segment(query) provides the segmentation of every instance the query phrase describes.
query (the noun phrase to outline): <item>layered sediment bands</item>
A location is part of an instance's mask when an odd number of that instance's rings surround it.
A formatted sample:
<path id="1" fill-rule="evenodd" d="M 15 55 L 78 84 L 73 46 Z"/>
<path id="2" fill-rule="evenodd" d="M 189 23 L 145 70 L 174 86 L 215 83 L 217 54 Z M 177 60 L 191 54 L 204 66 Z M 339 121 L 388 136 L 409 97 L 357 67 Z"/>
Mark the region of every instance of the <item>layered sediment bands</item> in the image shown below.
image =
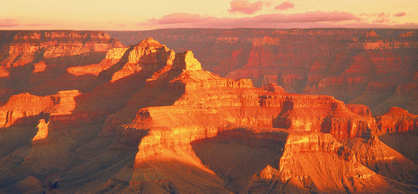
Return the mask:
<path id="1" fill-rule="evenodd" d="M 6 42 L 2 46 L 2 54 L 5 55 L 1 59 L 1 65 L 8 68 L 10 67 L 21 66 L 27 64 L 40 57 L 43 58 L 54 58 L 68 56 L 78 55 L 95 52 L 107 52 L 108 49 L 115 47 L 120 47 L 124 46 L 106 33 L 98 32 L 63 31 L 24 31 L 19 32 L 9 32 L 14 34 L 14 36 L 9 36 L 3 31 L 2 42 Z"/>
<path id="2" fill-rule="evenodd" d="M 42 97 L 29 94 L 25 93 L 26 94 L 21 94 L 12 96 L 6 104 L 0 107 L 0 115 L 1 113 L 0 122 L 2 127 L 7 127 L 16 124 L 29 125 L 36 125 L 38 121 L 42 117 L 42 113 L 51 112 L 56 103 L 52 96 Z"/>
<path id="3" fill-rule="evenodd" d="M 45 119 L 41 119 L 40 118 L 39 123 L 37 126 L 38 131 L 34 138 L 33 137 L 32 141 L 44 139 L 48 136 L 48 127 L 49 123 L 47 123 L 46 124 Z"/>
<path id="4" fill-rule="evenodd" d="M 415 163 L 398 152 L 394 150 L 379 140 L 376 135 L 371 138 L 372 139 L 367 140 L 360 138 L 347 139 L 342 141 L 342 143 L 353 151 L 358 161 L 370 169 L 379 174 L 389 178 L 395 180 L 406 183 L 417 185 L 418 183 L 418 178 L 417 174 L 418 170 L 418 167 Z"/>
<path id="5" fill-rule="evenodd" d="M 370 110 L 369 107 L 365 106 L 366 105 L 356 104 L 346 104 L 346 108 L 351 111 L 357 114 L 362 116 L 371 117 L 372 115 Z"/>
<path id="6" fill-rule="evenodd" d="M 12 95 L 27 92 L 40 96 L 51 95 L 63 90 L 70 90 L 79 89 L 83 86 L 94 80 L 98 73 L 110 67 L 111 59 L 115 55 L 109 54 L 108 60 L 99 64 L 105 57 L 108 50 L 114 48 L 123 48 L 124 46 L 118 41 L 103 32 L 63 31 L 4 31 L 0 37 L 2 44 L 0 50 L 1 54 L 0 59 L 0 64 L 2 71 L 1 80 L 4 85 L 0 86 L 2 89 L 12 91 L 9 93 L 3 93 L 0 97 L 4 101 Z"/>
<path id="7" fill-rule="evenodd" d="M 411 99 L 393 99 L 390 106 L 385 106 L 381 104 L 393 95 L 398 87 L 403 84 L 408 84 L 418 70 L 416 64 L 417 59 L 418 38 L 416 30 L 396 29 L 296 29 L 287 30 L 267 29 L 166 29 L 159 30 L 136 32 L 108 32 L 127 45 L 151 36 L 163 42 L 176 51 L 192 50 L 197 58 L 202 62 L 203 69 L 209 70 L 222 76 L 234 79 L 251 79 L 255 86 L 260 87 L 270 83 L 282 85 L 287 92 L 309 94 L 331 95 L 346 103 L 359 104 L 364 104 L 370 108 L 374 115 L 384 114 L 392 105 L 406 109 L 412 113 L 417 114 L 418 109 L 410 104 Z"/>
<path id="8" fill-rule="evenodd" d="M 412 114 L 405 110 L 397 107 L 392 107 L 389 111 L 382 115 L 380 115 L 376 116 L 376 122 L 378 126 L 379 130 L 375 134 L 381 135 L 387 133 L 412 133 L 416 134 L 418 129 L 418 115 L 416 115 Z"/>
<path id="9" fill-rule="evenodd" d="M 330 192 L 413 192 L 417 190 L 413 166 L 398 153 L 385 147 L 374 135 L 379 130 L 368 108 L 362 105 L 347 105 L 331 96 L 290 94 L 278 85 L 268 84 L 262 88 L 255 88 L 251 79 L 237 79 L 223 78 L 213 73 L 202 70 L 203 63 L 199 62 L 191 51 L 177 53 L 149 37 L 135 46 L 110 49 L 102 61 L 78 66 L 68 65 L 63 69 L 67 78 L 82 77 L 90 80 L 72 90 L 58 91 L 50 95 L 21 94 L 13 96 L 0 107 L 3 128 L 0 132 L 0 192 L 22 192 L 37 191 L 44 192 L 77 193 L 133 192 L 144 193 L 209 193 Z M 41 62 L 29 71 L 35 74 L 50 73 L 51 63 L 45 60 L 45 70 Z M 257 40 L 255 46 L 270 46 L 284 41 L 272 37 Z M 290 84 L 299 79 L 295 72 L 284 76 Z M 220 43 L 238 41 L 234 39 L 219 39 Z M 264 76 L 266 81 L 275 77 Z"/>
<path id="10" fill-rule="evenodd" d="M 51 131 L 94 123 L 100 120 L 104 117 L 109 114 L 109 110 L 103 109 L 88 109 L 80 110 L 87 107 L 78 107 L 76 110 L 77 102 L 82 104 L 80 97 L 81 93 L 77 90 L 73 90 L 71 91 L 61 91 L 56 94 L 42 97 L 29 94 L 29 93 L 12 96 L 6 104 L 0 107 L 0 114 L 2 115 L 0 119 L 2 127 L 8 127 L 13 125 L 31 127 L 35 127 L 38 125 L 39 130 L 43 132 L 38 136 L 42 137 L 47 136 L 45 130 Z"/>

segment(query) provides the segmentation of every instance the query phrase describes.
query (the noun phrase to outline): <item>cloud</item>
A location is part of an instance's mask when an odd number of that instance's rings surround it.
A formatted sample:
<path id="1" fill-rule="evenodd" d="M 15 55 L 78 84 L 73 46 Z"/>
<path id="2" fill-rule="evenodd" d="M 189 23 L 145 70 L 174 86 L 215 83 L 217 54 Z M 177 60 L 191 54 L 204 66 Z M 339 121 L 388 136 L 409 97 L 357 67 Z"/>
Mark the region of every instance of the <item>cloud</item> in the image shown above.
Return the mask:
<path id="1" fill-rule="evenodd" d="M 39 26 L 49 26 L 53 24 L 47 24 L 49 23 L 44 24 L 40 24 L 37 23 L 33 24 L 27 24 L 26 26 L 38 27 Z"/>
<path id="2" fill-rule="evenodd" d="M 333 22 L 333 23 L 345 21 L 354 21 L 360 19 L 349 12 L 327 12 L 317 11 L 315 12 L 311 12 L 292 14 L 285 14 L 277 13 L 260 15 L 251 17 L 235 18 L 224 18 L 206 17 L 198 14 L 176 13 L 170 14 L 157 19 L 154 18 L 142 23 L 137 24 L 140 26 L 145 25 L 149 27 L 167 28 L 168 27 L 180 28 L 184 27 L 199 28 L 234 28 L 245 27 L 252 28 L 250 27 L 259 28 L 292 28 L 315 27 L 327 27 L 322 24 L 318 25 L 320 23 Z"/>
<path id="3" fill-rule="evenodd" d="M 126 27 L 126 24 L 118 24 L 117 27 Z"/>
<path id="4" fill-rule="evenodd" d="M 386 14 L 383 12 L 377 15 L 379 17 L 372 22 L 375 23 L 383 23 L 388 22 L 391 20 L 387 17 L 390 17 L 390 14 Z"/>
<path id="5" fill-rule="evenodd" d="M 338 11 L 331 12 L 327 12 L 318 11 L 314 12 L 310 12 L 293 14 L 269 14 L 257 16 L 252 19 L 260 22 L 275 23 L 300 22 L 336 22 L 340 21 L 357 20 L 358 18 L 352 14 L 347 12 L 336 12 Z"/>
<path id="6" fill-rule="evenodd" d="M 169 24 L 188 23 L 196 23 L 203 22 L 207 21 L 211 19 L 210 17 L 205 17 L 198 14 L 191 14 L 179 12 L 175 13 L 174 13 L 167 15 L 166 15 L 161 18 L 157 20 L 153 18 L 153 19 L 149 20 L 152 22 L 156 22 L 160 24 Z"/>
<path id="7" fill-rule="evenodd" d="M 21 26 L 17 23 L 18 21 L 14 19 L 6 19 L 4 20 L 0 20 L 0 27 L 4 27 L 7 28 Z"/>
<path id="8" fill-rule="evenodd" d="M 402 12 L 394 14 L 395 17 L 401 17 L 406 15 L 406 13 L 405 12 Z"/>
<path id="9" fill-rule="evenodd" d="M 385 13 L 383 12 L 379 14 L 378 17 L 381 18 L 385 16 Z"/>
<path id="10" fill-rule="evenodd" d="M 263 7 L 263 2 L 259 1 L 254 3 L 250 3 L 246 0 L 234 0 L 230 2 L 231 9 L 227 10 L 230 13 L 234 13 L 232 14 L 239 13 L 247 14 L 249 15 L 261 10 Z"/>
<path id="11" fill-rule="evenodd" d="M 286 10 L 292 8 L 293 8 L 296 6 L 292 3 L 288 2 L 284 2 L 282 3 L 274 8 L 276 9 L 274 10 L 283 10 L 281 11 Z"/>

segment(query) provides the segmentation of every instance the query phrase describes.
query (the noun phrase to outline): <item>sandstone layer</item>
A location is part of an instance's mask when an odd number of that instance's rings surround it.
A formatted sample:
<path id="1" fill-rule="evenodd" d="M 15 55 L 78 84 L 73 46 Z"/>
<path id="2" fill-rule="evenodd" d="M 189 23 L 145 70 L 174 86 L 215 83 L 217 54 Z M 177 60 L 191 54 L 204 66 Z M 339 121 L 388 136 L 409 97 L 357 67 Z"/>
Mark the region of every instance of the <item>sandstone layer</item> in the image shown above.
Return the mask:
<path id="1" fill-rule="evenodd" d="M 395 91 L 409 91 L 416 82 L 413 77 L 418 71 L 416 63 L 418 55 L 418 35 L 417 30 L 397 29 L 258 29 L 163 29 L 159 30 L 130 32 L 107 32 L 125 44 L 131 44 L 139 41 L 147 37 L 153 37 L 166 43 L 169 47 L 179 51 L 192 50 L 198 59 L 202 62 L 203 68 L 223 76 L 234 79 L 248 78 L 252 80 L 255 86 L 260 87 L 272 82 L 283 87 L 288 92 L 306 94 L 312 94 L 331 95 L 347 103 L 368 105 L 374 115 L 383 114 L 392 106 L 400 107 L 406 109 L 412 113 L 418 114 L 416 96 L 408 92 L 399 93 Z"/>
<path id="2" fill-rule="evenodd" d="M 79 76 L 92 75 L 87 81 L 72 85 L 74 90 L 56 90 L 53 94 L 44 95 L 10 92 L 10 97 L 0 107 L 0 146 L 0 193 L 48 192 L 53 193 L 227 193 L 293 193 L 297 192 L 334 193 L 409 193 L 418 191 L 417 165 L 380 141 L 376 134 L 386 129 L 380 121 L 388 122 L 408 120 L 411 116 L 403 111 L 392 111 L 389 118 L 383 117 L 378 121 L 372 116 L 368 107 L 363 105 L 347 105 L 331 96 L 291 94 L 278 85 L 268 84 L 262 88 L 255 87 L 250 79 L 231 79 L 203 70 L 204 64 L 199 62 L 192 51 L 175 52 L 152 38 L 148 38 L 130 47 L 109 48 L 100 62 L 65 66 L 65 75 Z M 44 65 L 39 63 L 34 74 L 47 70 L 50 64 L 46 60 Z M 275 43 L 279 40 L 264 38 L 254 44 Z M 64 80 L 69 77 L 57 76 Z"/>

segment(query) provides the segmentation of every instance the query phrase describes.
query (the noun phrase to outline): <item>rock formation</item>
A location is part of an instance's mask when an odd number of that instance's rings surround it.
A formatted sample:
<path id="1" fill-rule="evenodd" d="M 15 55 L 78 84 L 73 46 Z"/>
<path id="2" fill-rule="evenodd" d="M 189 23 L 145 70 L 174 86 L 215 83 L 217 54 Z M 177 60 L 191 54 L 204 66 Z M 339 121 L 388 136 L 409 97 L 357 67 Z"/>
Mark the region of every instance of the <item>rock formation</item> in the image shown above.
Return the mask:
<path id="1" fill-rule="evenodd" d="M 374 115 L 383 114 L 393 106 L 404 108 L 414 114 L 418 114 L 416 95 L 394 93 L 402 88 L 411 88 L 410 82 L 416 84 L 412 79 L 417 72 L 416 63 L 417 59 L 418 38 L 416 30 L 396 29 L 296 29 L 283 30 L 275 29 L 163 29 L 159 30 L 134 32 L 107 32 L 126 44 L 131 44 L 150 36 L 164 42 L 171 48 L 178 51 L 192 50 L 201 62 L 203 69 L 209 70 L 222 76 L 234 79 L 248 78 L 252 80 L 255 86 L 259 87 L 272 83 L 283 86 L 286 91 L 293 93 L 331 95 L 346 103 L 367 105 Z"/>
<path id="2" fill-rule="evenodd" d="M 92 80 L 97 72 L 88 72 L 80 73 L 80 70 L 74 70 L 79 66 L 90 65 L 98 63 L 103 60 L 108 50 L 114 48 L 119 48 L 124 47 L 121 43 L 105 33 L 101 32 L 63 31 L 2 31 L 0 34 L 1 41 L 0 50 L 0 74 L 2 84 L 0 86 L 1 90 L 7 90 L 9 91 L 1 94 L 0 99 L 7 100 L 11 95 L 28 92 L 38 95 L 51 95 L 61 90 L 66 90 L 79 89 L 80 85 L 85 84 Z M 89 73 L 93 76 L 85 75 Z M 66 71 L 67 67 L 71 69 Z"/>
<path id="3" fill-rule="evenodd" d="M 380 130 L 376 133 L 378 134 L 393 133 L 416 133 L 418 129 L 418 115 L 414 115 L 403 109 L 396 107 L 392 107 L 389 111 L 382 115 L 380 115 L 376 116 L 376 121 L 378 126 Z"/>
<path id="4" fill-rule="evenodd" d="M 152 193 L 286 193 L 303 192 L 328 193 L 343 192 L 402 193 L 415 192 L 418 188 L 417 165 L 380 141 L 376 135 L 383 129 L 380 121 L 412 117 L 399 111 L 393 111 L 393 116 L 376 121 L 372 116 L 369 107 L 362 105 L 347 105 L 331 96 L 292 94 L 276 84 L 268 84 L 262 88 L 255 87 L 250 79 L 235 79 L 225 78 L 204 70 L 192 51 L 177 53 L 152 38 L 148 38 L 135 45 L 128 47 L 110 48 L 99 62 L 65 66 L 51 82 L 64 83 L 74 76 L 92 76 L 72 85 L 72 90 L 58 90 L 58 86 L 47 95 L 37 95 L 29 93 L 13 94 L 23 87 L 13 87 L 11 92 L 3 90 L 11 96 L 0 107 L 0 147 L 0 193 L 29 192 L 86 193 L 127 192 Z M 274 37 L 258 39 L 253 45 L 269 47 L 282 41 Z M 30 75 L 39 73 L 56 74 L 48 70 L 52 64 L 45 60 L 46 67 L 40 62 Z M 287 82 L 296 84 L 300 77 L 297 73 L 285 75 Z M 40 89 L 55 86 L 51 84 L 46 86 L 37 85 L 30 89 Z M 66 37 L 65 33 L 57 33 L 53 36 Z M 235 39 L 218 39 L 218 41 L 235 41 Z M 50 52 L 47 56 L 55 56 L 56 52 Z M 61 62 L 71 64 L 64 57 Z M 265 59 L 273 57 L 265 54 Z"/>

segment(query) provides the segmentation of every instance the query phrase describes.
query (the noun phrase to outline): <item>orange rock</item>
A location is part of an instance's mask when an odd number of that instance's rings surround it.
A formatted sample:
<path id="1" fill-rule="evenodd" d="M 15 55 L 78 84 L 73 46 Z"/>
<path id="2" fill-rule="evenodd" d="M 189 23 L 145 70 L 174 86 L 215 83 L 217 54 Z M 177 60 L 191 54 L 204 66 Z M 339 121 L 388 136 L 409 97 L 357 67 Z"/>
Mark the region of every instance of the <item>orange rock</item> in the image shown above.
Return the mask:
<path id="1" fill-rule="evenodd" d="M 37 124 L 38 131 L 34 138 L 33 137 L 32 141 L 44 139 L 48 136 L 48 128 L 49 122 L 47 123 L 46 124 L 45 119 L 40 119 L 39 122 L 38 126 Z"/>
<path id="2" fill-rule="evenodd" d="M 418 129 L 418 115 L 416 115 L 412 114 L 405 110 L 397 107 L 392 107 L 389 111 L 382 115 L 380 115 L 376 116 L 376 122 L 379 128 L 379 131 L 377 131 L 378 136 L 379 135 L 387 133 L 415 133 Z"/>

